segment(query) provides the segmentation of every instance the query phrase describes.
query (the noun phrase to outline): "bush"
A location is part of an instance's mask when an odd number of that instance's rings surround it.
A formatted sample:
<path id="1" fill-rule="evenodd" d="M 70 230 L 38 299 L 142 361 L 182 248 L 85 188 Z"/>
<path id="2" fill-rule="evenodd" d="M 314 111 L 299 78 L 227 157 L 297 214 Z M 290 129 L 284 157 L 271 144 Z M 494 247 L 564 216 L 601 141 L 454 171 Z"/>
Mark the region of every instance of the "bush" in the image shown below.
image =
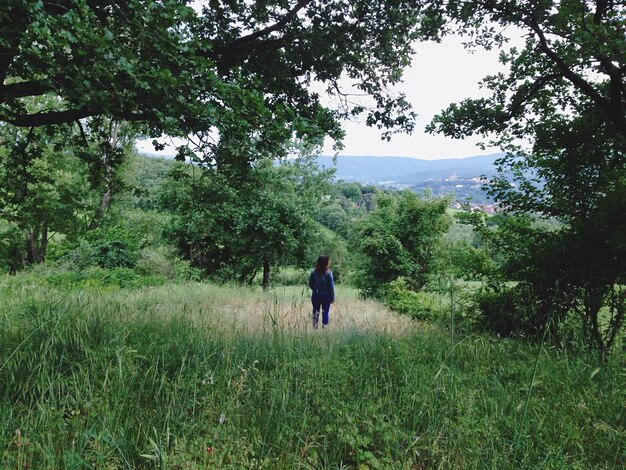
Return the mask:
<path id="1" fill-rule="evenodd" d="M 479 280 L 493 271 L 494 267 L 494 262 L 490 257 L 488 251 L 484 248 L 477 248 L 466 242 L 459 242 L 447 246 L 442 252 L 440 256 L 449 257 L 451 273 L 457 278 L 467 280 Z"/>
<path id="2" fill-rule="evenodd" d="M 191 266 L 190 263 L 177 257 L 173 252 L 165 247 L 160 247 L 156 249 L 146 248 L 140 251 L 136 264 L 135 269 L 143 275 L 155 275 L 164 277 L 169 279 L 192 280 L 201 280 L 201 271 Z"/>
<path id="3" fill-rule="evenodd" d="M 75 270 L 66 270 L 62 268 L 50 270 L 49 268 L 39 267 L 34 269 L 38 278 L 44 280 L 47 284 L 56 288 L 72 290 L 76 288 L 97 287 L 139 288 L 143 287 L 161 285 L 165 283 L 166 279 L 165 277 L 153 274 L 148 275 L 139 273 L 135 270 L 122 267 L 118 267 L 110 269 L 105 269 L 98 267 L 90 267 L 79 271 Z"/>
<path id="4" fill-rule="evenodd" d="M 307 270 L 288 268 L 277 270 L 273 276 L 272 282 L 274 285 L 289 286 L 306 286 L 308 281 L 308 274 Z"/>
<path id="5" fill-rule="evenodd" d="M 377 208 L 369 213 L 368 217 L 359 222 L 353 241 L 355 247 L 361 254 L 358 273 L 355 277 L 355 284 L 365 296 L 383 298 L 387 285 L 402 276 L 411 290 L 416 291 L 422 288 L 435 267 L 435 259 L 434 255 L 443 235 L 449 227 L 450 219 L 446 214 L 447 200 L 422 198 L 411 192 L 405 191 L 396 195 L 385 195 L 377 198 Z"/>
<path id="6" fill-rule="evenodd" d="M 385 300 L 386 305 L 391 309 L 401 314 L 407 315 L 415 319 L 423 320 L 432 318 L 434 315 L 434 306 L 431 300 L 423 292 L 414 292 L 408 289 L 404 278 L 399 278 L 388 285 L 387 294 Z"/>
<path id="7" fill-rule="evenodd" d="M 10 225 L 4 229 L 0 228 L 0 269 L 8 271 L 10 274 L 14 274 L 19 270 L 23 269 L 26 259 L 26 247 L 22 233 L 15 225 Z"/>
<path id="8" fill-rule="evenodd" d="M 138 253 L 132 249 L 127 241 L 118 239 L 116 240 L 107 241 L 95 247 L 96 253 L 95 260 L 98 265 L 99 266 L 106 269 L 117 268 L 133 268 L 135 265 L 138 257 Z"/>
<path id="9" fill-rule="evenodd" d="M 530 290 L 526 285 L 519 284 L 513 287 L 500 287 L 496 289 L 483 289 L 474 295 L 475 309 L 472 316 L 475 323 L 479 329 L 495 333 L 503 337 L 516 336 L 536 335 L 539 329 L 537 314 L 538 307 Z"/>

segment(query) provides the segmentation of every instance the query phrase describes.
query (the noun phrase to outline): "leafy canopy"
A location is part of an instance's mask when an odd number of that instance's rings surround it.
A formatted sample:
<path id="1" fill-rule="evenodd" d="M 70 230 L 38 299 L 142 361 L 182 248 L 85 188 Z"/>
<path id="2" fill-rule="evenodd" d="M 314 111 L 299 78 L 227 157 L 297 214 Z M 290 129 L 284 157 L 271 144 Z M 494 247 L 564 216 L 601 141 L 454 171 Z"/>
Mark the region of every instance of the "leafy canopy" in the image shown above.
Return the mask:
<path id="1" fill-rule="evenodd" d="M 412 130 L 412 114 L 404 97 L 391 94 L 388 88 L 398 82 L 412 52 L 410 42 L 421 31 L 435 30 L 419 12 L 420 2 L 394 0 L 386 2 L 337 0 L 321 2 L 312 0 L 214 1 L 204 3 L 201 9 L 192 7 L 192 2 L 175 0 L 114 2 L 86 0 L 31 1 L 7 0 L 0 11 L 0 122 L 27 127 L 75 122 L 85 117 L 105 115 L 117 120 L 143 122 L 150 136 L 200 134 L 194 145 L 212 148 L 224 134 L 232 141 L 234 136 L 262 152 L 281 150 L 281 145 L 295 134 L 317 140 L 326 134 L 341 138 L 338 117 L 367 111 L 363 106 L 352 104 L 337 83 L 342 76 L 353 80 L 358 91 L 373 96 L 374 106 L 366 112 L 368 124 L 384 129 Z M 323 82 L 342 101 L 342 109 L 332 112 L 321 105 L 317 94 L 309 89 L 313 81 Z M 24 98 L 51 94 L 60 97 L 58 104 L 34 113 L 24 107 Z"/>

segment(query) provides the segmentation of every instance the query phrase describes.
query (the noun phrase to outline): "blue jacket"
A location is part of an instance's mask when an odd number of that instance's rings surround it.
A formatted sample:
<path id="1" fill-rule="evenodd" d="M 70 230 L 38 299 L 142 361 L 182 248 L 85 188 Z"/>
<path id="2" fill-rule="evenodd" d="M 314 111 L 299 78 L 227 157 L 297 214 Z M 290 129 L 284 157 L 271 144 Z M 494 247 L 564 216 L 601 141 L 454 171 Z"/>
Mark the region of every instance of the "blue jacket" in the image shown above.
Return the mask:
<path id="1" fill-rule="evenodd" d="M 324 275 L 318 275 L 315 270 L 312 270 L 309 279 L 309 286 L 313 291 L 313 293 L 324 294 L 328 294 L 330 297 L 330 299 L 333 303 L 335 299 L 334 286 L 334 280 L 332 272 L 328 269 Z"/>

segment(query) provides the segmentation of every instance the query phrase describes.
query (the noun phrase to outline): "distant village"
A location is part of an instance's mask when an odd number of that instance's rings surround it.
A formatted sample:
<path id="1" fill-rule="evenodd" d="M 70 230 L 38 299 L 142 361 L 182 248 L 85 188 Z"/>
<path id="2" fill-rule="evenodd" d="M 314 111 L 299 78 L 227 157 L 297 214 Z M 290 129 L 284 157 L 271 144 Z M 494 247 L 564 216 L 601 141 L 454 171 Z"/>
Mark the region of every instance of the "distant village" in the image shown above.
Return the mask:
<path id="1" fill-rule="evenodd" d="M 378 182 L 378 185 L 384 188 L 401 190 L 407 189 L 421 193 L 427 190 L 436 196 L 452 196 L 450 208 L 461 209 L 468 203 L 471 210 L 479 210 L 489 214 L 494 214 L 497 210 L 498 206 L 492 202 L 486 193 L 482 189 L 483 185 L 487 182 L 487 178 L 483 177 L 460 178 L 456 172 L 443 179 L 431 179 L 414 184 L 389 181 Z"/>

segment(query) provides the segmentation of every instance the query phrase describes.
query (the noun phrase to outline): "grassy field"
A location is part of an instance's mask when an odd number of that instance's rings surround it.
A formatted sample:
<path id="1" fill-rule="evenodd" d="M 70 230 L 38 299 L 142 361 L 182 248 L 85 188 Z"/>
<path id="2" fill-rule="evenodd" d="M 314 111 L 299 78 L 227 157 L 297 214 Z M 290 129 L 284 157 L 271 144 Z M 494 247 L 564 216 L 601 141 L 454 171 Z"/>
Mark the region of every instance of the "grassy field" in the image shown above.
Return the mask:
<path id="1" fill-rule="evenodd" d="M 339 286 L 329 329 L 317 331 L 310 329 L 308 291 L 298 287 L 279 288 L 264 294 L 260 290 L 187 283 L 137 289 L 102 288 L 64 289 L 50 287 L 28 275 L 0 278 L 0 466 L 4 468 L 589 468 L 623 468 L 626 464 L 626 374 L 623 357 L 615 355 L 609 364 L 599 366 L 594 356 L 570 355 L 520 342 L 473 335 L 456 336 L 453 347 L 446 326 L 417 323 L 388 311 L 378 303 L 358 299 L 354 291 Z"/>

